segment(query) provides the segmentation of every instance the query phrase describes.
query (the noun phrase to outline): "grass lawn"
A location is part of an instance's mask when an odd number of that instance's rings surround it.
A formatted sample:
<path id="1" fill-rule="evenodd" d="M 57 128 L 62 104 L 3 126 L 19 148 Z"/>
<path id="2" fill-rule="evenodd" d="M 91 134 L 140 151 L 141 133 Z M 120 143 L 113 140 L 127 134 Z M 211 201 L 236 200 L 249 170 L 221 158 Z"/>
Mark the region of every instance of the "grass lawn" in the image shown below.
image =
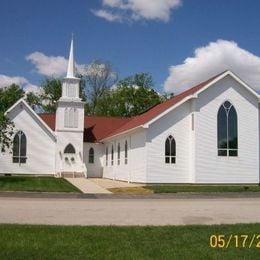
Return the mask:
<path id="1" fill-rule="evenodd" d="M 156 185 L 151 185 L 136 187 L 110 188 L 109 190 L 114 193 L 119 194 L 140 194 L 163 193 L 167 193 L 188 192 L 260 192 L 260 186 L 258 185 L 231 185 L 233 186 L 227 185 L 189 185 L 167 184 L 158 184 Z"/>
<path id="2" fill-rule="evenodd" d="M 0 179 L 0 191 L 23 191 L 44 192 L 80 192 L 79 190 L 64 179 L 60 178 L 48 177 L 39 177 L 17 176 L 1 176 Z"/>
<path id="3" fill-rule="evenodd" d="M 167 193 L 186 192 L 260 192 L 260 186 L 258 185 L 173 185 L 169 184 L 171 185 L 164 184 L 166 185 L 150 185 L 146 186 L 146 188 L 151 190 L 155 193 Z"/>
<path id="4" fill-rule="evenodd" d="M 0 259 L 165 259 L 253 259 L 259 259 L 260 248 L 256 248 L 256 243 L 248 249 L 249 241 L 245 244 L 248 248 L 242 248 L 242 241 L 240 241 L 236 249 L 234 240 L 231 242 L 228 248 L 214 248 L 210 247 L 210 236 L 214 234 L 235 235 L 248 234 L 251 238 L 253 234 L 259 234 L 260 224 L 229 225 L 213 226 L 175 226 L 153 227 L 149 226 L 145 227 L 87 226 L 74 226 L 70 227 L 66 226 L 44 226 L 22 225 L 3 225 L 0 225 Z"/>
<path id="5" fill-rule="evenodd" d="M 131 187 L 115 188 L 109 188 L 108 190 L 112 192 L 112 193 L 119 194 L 141 194 L 139 195 L 147 194 L 151 194 L 155 193 L 150 189 L 148 189 L 144 186 L 145 187 L 140 186 L 141 187 Z"/>

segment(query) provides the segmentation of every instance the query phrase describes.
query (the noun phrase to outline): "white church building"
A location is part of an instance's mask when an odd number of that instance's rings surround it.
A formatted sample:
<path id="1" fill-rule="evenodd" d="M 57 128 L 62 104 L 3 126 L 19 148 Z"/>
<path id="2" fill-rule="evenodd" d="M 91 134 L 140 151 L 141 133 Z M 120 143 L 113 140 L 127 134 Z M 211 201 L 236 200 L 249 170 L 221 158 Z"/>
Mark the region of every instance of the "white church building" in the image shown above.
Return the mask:
<path id="1" fill-rule="evenodd" d="M 107 178 L 132 182 L 147 183 L 259 183 L 260 169 L 260 138 L 260 111 L 259 106 L 260 96 L 236 75 L 230 71 L 226 71 L 158 105 L 141 114 L 131 118 L 121 118 L 90 116 L 84 116 L 84 105 L 79 96 L 79 79 L 75 77 L 73 46 L 72 40 L 67 75 L 62 84 L 62 96 L 57 104 L 56 114 L 38 114 L 31 109 L 24 99 L 20 100 L 9 109 L 6 114 L 15 126 L 12 151 L 0 154 L 0 174 L 23 174 L 64 176 L 69 173 L 78 176 Z"/>

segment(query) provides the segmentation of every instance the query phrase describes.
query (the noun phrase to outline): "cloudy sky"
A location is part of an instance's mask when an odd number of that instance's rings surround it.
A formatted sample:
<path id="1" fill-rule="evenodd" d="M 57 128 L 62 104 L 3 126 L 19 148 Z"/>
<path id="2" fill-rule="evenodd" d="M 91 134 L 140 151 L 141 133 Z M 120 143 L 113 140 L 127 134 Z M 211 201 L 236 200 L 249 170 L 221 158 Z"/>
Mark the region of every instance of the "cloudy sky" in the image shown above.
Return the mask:
<path id="1" fill-rule="evenodd" d="M 0 11 L 1 36 L 0 41 L 0 87 L 13 83 L 19 84 L 28 90 L 35 90 L 45 76 L 63 76 L 66 70 L 71 34 L 74 33 L 75 43 L 75 54 L 77 63 L 80 68 L 95 59 L 110 61 L 121 78 L 140 72 L 147 72 L 152 73 L 157 91 L 164 91 L 178 93 L 206 79 L 227 69 L 232 70 L 253 87 L 260 92 L 260 34 L 258 29 L 260 22 L 260 0 L 220 0 L 216 1 L 200 0 L 72 0 L 68 1 L 60 0 L 1 0 Z"/>

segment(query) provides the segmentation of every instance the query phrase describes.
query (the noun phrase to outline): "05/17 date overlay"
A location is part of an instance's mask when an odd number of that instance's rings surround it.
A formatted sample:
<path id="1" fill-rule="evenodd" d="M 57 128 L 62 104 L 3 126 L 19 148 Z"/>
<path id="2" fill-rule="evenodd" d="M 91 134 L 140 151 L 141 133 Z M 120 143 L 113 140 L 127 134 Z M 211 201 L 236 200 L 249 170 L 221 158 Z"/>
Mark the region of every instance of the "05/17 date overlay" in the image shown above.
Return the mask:
<path id="1" fill-rule="evenodd" d="M 232 234 L 228 235 L 220 234 L 212 234 L 209 238 L 209 244 L 211 248 L 226 248 L 226 249 L 230 247 L 241 248 L 256 248 L 260 249 L 260 233 L 258 234 L 253 234 L 249 235 L 245 234 Z"/>

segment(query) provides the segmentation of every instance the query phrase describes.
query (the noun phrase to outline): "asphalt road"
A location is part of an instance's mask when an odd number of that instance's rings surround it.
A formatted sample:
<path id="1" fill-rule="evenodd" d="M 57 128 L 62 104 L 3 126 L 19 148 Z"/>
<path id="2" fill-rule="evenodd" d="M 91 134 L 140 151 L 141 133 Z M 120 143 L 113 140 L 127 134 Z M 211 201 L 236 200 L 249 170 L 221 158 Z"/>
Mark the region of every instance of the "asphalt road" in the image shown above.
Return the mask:
<path id="1" fill-rule="evenodd" d="M 16 198 L 0 197 L 0 223 L 42 224 L 69 225 L 175 225 L 198 224 L 218 224 L 249 223 L 260 223 L 260 198 L 203 198 L 187 199 L 183 198 L 157 199 L 87 199 L 41 198 Z"/>

